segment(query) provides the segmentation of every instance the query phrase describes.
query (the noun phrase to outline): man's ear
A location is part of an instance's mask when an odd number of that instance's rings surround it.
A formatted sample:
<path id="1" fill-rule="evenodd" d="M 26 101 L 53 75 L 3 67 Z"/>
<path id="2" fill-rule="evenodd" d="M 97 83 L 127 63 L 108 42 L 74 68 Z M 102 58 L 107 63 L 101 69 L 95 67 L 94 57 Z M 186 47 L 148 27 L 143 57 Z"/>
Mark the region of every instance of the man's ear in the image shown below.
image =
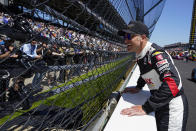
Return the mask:
<path id="1" fill-rule="evenodd" d="M 141 35 L 142 40 L 143 39 L 146 39 L 147 38 L 145 34 Z"/>

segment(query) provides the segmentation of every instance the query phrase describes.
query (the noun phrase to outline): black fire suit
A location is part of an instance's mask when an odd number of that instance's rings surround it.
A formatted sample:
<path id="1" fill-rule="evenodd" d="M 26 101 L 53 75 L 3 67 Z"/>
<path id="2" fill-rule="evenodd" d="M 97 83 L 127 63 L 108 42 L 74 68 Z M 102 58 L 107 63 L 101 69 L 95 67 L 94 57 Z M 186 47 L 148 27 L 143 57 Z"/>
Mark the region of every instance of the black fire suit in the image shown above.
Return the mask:
<path id="1" fill-rule="evenodd" d="M 139 79 L 138 79 L 136 88 L 140 88 L 141 89 L 146 83 L 150 89 L 151 95 L 147 100 L 142 106 L 143 109 L 147 114 L 153 111 L 155 111 L 155 116 L 156 120 L 157 128 L 158 131 L 184 131 L 186 130 L 186 126 L 188 115 L 188 103 L 185 95 L 183 89 L 180 75 L 170 55 L 162 48 L 155 44 L 153 44 L 149 42 L 147 42 L 147 44 L 140 54 L 138 55 L 137 56 L 137 65 L 138 63 L 140 70 L 140 74 L 141 72 Z"/>

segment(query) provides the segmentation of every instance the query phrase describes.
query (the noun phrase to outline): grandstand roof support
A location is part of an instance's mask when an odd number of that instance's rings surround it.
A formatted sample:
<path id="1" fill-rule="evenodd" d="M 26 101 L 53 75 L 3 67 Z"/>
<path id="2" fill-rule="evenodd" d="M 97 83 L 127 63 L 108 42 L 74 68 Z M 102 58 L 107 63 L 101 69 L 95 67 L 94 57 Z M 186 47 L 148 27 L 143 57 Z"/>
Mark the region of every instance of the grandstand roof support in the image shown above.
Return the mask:
<path id="1" fill-rule="evenodd" d="M 196 39 L 196 33 L 195 29 L 196 25 L 196 0 L 194 0 L 192 12 L 192 19 L 190 31 L 189 43 L 190 45 L 195 44 L 196 44 L 195 37 Z"/>
<path id="2" fill-rule="evenodd" d="M 128 8 L 128 10 L 132 18 L 133 20 L 134 18 L 132 14 L 129 6 L 127 0 L 125 0 L 126 4 Z"/>
<path id="3" fill-rule="evenodd" d="M 144 21 L 144 17 L 142 16 L 141 18 L 140 13 L 140 8 L 137 8 L 136 11 L 136 20 L 139 21 L 143 22 Z"/>
<path id="4" fill-rule="evenodd" d="M 152 10 L 160 4 L 163 0 L 158 1 L 152 8 L 151 8 L 142 16 L 144 17 Z"/>

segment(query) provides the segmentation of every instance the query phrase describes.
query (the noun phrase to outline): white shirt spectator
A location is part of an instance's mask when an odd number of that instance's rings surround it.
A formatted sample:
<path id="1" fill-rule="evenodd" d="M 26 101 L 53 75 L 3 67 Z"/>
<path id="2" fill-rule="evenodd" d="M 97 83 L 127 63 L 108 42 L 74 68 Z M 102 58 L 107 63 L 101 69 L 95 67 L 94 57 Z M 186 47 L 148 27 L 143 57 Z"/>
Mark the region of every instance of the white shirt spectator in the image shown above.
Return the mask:
<path id="1" fill-rule="evenodd" d="M 33 45 L 30 43 L 26 44 L 25 44 L 19 49 L 28 55 L 29 56 L 33 58 L 36 58 L 34 57 L 38 56 L 36 51 L 37 49 L 37 45 Z"/>

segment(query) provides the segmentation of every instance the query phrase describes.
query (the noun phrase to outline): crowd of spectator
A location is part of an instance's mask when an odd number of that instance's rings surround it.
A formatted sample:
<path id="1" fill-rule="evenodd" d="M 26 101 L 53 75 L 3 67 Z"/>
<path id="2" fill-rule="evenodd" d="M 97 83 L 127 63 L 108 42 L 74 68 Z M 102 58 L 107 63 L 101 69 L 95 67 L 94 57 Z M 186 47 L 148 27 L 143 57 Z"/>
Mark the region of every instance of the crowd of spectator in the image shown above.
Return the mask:
<path id="1" fill-rule="evenodd" d="M 9 15 L 2 12 L 0 12 L 0 24 L 8 24 L 12 21 L 13 21 L 12 17 Z"/>
<path id="2" fill-rule="evenodd" d="M 192 50 L 188 51 L 189 50 L 184 51 L 180 50 L 171 50 L 167 51 L 169 52 L 173 59 L 184 60 L 188 62 L 188 60 L 195 61 L 196 61 L 196 51 Z"/>
<path id="3" fill-rule="evenodd" d="M 21 93 L 25 97 L 25 92 L 32 91 L 38 92 L 43 90 L 42 84 L 42 80 L 45 79 L 48 87 L 52 88 L 57 82 L 64 83 L 69 80 L 70 80 L 75 76 L 79 76 L 83 73 L 86 73 L 87 71 L 95 69 L 97 65 L 101 65 L 100 63 L 114 59 L 118 58 L 118 55 L 111 52 L 125 52 L 126 48 L 117 44 L 111 43 L 93 36 L 86 34 L 64 27 L 60 27 L 50 24 L 38 21 L 31 19 L 23 18 L 29 25 L 33 32 L 30 32 L 37 34 L 42 37 L 48 38 L 50 41 L 49 43 L 32 38 L 29 42 L 24 43 L 20 41 L 10 38 L 6 35 L 0 34 L 0 80 L 1 84 L 0 89 L 0 108 L 2 103 L 7 101 L 12 102 L 17 100 L 21 100 Z M 11 27 L 15 24 L 14 19 L 10 15 L 0 12 L 0 26 L 7 25 Z M 54 66 L 73 65 L 82 64 L 86 65 L 87 64 L 91 65 L 82 67 L 80 66 L 76 66 L 67 70 L 62 69 L 57 72 L 55 71 L 48 72 L 43 70 L 49 66 Z M 27 88 L 25 82 L 25 78 L 32 78 L 31 85 L 30 89 L 25 89 Z M 65 44 L 60 45 L 57 41 L 65 42 L 69 42 L 73 45 L 77 45 L 78 49 L 73 46 L 69 47 Z M 24 109 L 29 108 L 28 100 L 23 107 Z M 33 63 L 34 65 L 32 69 Z M 7 75 L 8 77 L 4 77 Z"/>

